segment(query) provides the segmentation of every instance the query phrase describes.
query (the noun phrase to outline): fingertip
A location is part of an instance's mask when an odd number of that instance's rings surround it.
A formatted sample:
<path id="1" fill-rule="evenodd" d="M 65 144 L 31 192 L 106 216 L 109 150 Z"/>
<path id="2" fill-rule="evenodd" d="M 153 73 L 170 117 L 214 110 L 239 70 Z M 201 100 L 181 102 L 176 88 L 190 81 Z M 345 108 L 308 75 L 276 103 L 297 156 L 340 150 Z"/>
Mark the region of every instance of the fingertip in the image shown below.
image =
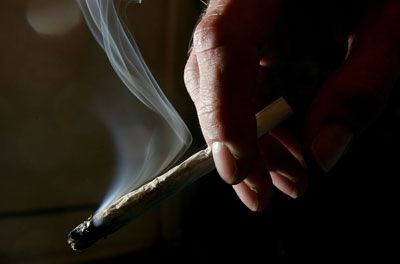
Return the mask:
<path id="1" fill-rule="evenodd" d="M 265 209 L 268 205 L 271 198 L 272 192 L 272 187 L 271 183 L 266 176 L 258 175 L 251 175 L 242 182 L 233 186 L 233 188 L 239 198 L 245 206 L 249 209 L 254 212 L 259 212 Z"/>
<path id="2" fill-rule="evenodd" d="M 196 57 L 192 52 L 189 57 L 185 66 L 184 73 L 184 82 L 188 92 L 190 96 L 195 103 L 196 104 L 199 97 L 199 70 Z"/>
<path id="3" fill-rule="evenodd" d="M 238 169 L 237 162 L 235 158 L 232 154 L 229 149 L 224 143 L 220 142 L 214 142 L 212 145 L 212 150 L 215 166 L 219 174 L 224 181 L 229 184 L 234 184 L 240 181 L 238 174 Z"/>
<path id="4" fill-rule="evenodd" d="M 260 200 L 257 193 L 253 190 L 252 190 L 243 182 L 240 183 L 232 186 L 234 190 L 238 197 L 245 206 L 250 210 L 254 212 L 257 212 L 261 210 L 259 200 Z"/>
<path id="5" fill-rule="evenodd" d="M 337 123 L 331 123 L 324 126 L 313 140 L 311 146 L 311 151 L 316 162 L 323 171 L 329 172 L 339 160 L 343 155 L 346 151 L 353 138 L 353 133 L 349 129 L 342 125 Z"/>
<path id="6" fill-rule="evenodd" d="M 277 188 L 282 192 L 294 199 L 296 199 L 303 195 L 305 193 L 307 186 L 307 182 L 305 181 L 298 181 L 296 182 L 280 173 L 275 171 L 271 171 L 270 173 L 273 185 Z"/>

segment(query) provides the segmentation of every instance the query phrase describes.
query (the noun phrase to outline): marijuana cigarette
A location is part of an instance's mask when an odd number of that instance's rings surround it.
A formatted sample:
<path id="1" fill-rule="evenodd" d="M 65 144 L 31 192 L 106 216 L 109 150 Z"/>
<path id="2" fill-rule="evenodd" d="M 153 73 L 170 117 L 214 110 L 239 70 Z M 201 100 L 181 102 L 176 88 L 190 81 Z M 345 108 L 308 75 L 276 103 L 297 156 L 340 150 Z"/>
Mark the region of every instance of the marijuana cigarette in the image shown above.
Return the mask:
<path id="1" fill-rule="evenodd" d="M 137 217 L 149 208 L 167 198 L 178 192 L 188 185 L 214 169 L 215 168 L 210 147 L 196 153 L 181 163 L 160 176 L 121 197 L 115 202 L 100 212 L 95 215 L 90 217 L 71 231 L 68 236 L 68 242 L 73 250 L 82 250 L 89 247 L 98 240 L 111 234 Z M 292 114 L 292 110 L 284 98 L 282 96 L 256 114 L 257 124 L 257 131 L 259 137 L 278 125 Z"/>

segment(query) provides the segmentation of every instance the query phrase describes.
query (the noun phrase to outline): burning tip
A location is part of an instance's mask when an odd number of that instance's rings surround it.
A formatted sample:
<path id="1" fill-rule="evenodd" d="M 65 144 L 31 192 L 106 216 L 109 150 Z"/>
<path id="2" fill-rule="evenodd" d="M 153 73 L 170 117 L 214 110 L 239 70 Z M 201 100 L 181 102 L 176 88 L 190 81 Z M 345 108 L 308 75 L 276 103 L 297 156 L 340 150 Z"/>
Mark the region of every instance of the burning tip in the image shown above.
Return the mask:
<path id="1" fill-rule="evenodd" d="M 71 231 L 68 235 L 68 243 L 74 251 L 81 251 L 89 247 L 97 241 L 97 240 L 101 238 L 101 232 L 99 232 L 99 228 L 95 225 L 92 217 L 89 217 L 87 220 L 80 224 Z"/>

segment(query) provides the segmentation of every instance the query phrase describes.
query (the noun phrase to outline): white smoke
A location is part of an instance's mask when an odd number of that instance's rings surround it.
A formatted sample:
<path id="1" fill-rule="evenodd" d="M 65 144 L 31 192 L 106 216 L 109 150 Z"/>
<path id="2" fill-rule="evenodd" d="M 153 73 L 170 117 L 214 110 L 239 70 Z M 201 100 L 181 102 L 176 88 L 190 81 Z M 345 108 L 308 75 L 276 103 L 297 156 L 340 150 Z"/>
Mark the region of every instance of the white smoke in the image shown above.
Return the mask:
<path id="1" fill-rule="evenodd" d="M 107 206 L 126 193 L 140 186 L 159 175 L 163 171 L 174 163 L 181 154 L 190 146 L 192 139 L 191 135 L 187 127 L 161 90 L 145 63 L 137 45 L 119 15 L 117 6 L 124 0 L 77 0 L 92 33 L 105 52 L 114 70 L 131 93 L 139 99 L 129 104 L 130 112 L 135 114 L 127 116 L 123 110 L 108 109 L 100 110 L 101 115 L 113 136 L 118 155 L 117 159 L 116 180 L 105 200 L 98 211 Z"/>

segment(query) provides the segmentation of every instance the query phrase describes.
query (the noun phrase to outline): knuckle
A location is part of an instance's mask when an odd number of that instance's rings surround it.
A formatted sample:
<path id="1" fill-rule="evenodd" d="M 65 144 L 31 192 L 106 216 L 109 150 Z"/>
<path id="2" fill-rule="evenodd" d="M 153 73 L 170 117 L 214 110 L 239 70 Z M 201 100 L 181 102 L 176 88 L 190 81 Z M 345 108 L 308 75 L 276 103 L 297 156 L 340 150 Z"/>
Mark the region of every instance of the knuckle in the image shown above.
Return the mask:
<path id="1" fill-rule="evenodd" d="M 222 45 L 224 40 L 223 18 L 221 14 L 216 13 L 214 14 L 207 14 L 200 22 L 197 26 L 194 32 L 193 39 L 193 47 L 195 52 L 201 52 L 216 48 Z"/>
<path id="2" fill-rule="evenodd" d="M 195 103 L 199 100 L 199 94 L 198 96 L 199 90 L 199 71 L 196 59 L 192 53 L 187 62 L 185 67 L 183 76 L 185 85 L 190 96 Z"/>
<path id="3" fill-rule="evenodd" d="M 184 72 L 184 82 L 188 90 L 196 89 L 197 83 L 197 77 L 198 73 L 196 68 L 188 65 L 186 65 Z"/>

